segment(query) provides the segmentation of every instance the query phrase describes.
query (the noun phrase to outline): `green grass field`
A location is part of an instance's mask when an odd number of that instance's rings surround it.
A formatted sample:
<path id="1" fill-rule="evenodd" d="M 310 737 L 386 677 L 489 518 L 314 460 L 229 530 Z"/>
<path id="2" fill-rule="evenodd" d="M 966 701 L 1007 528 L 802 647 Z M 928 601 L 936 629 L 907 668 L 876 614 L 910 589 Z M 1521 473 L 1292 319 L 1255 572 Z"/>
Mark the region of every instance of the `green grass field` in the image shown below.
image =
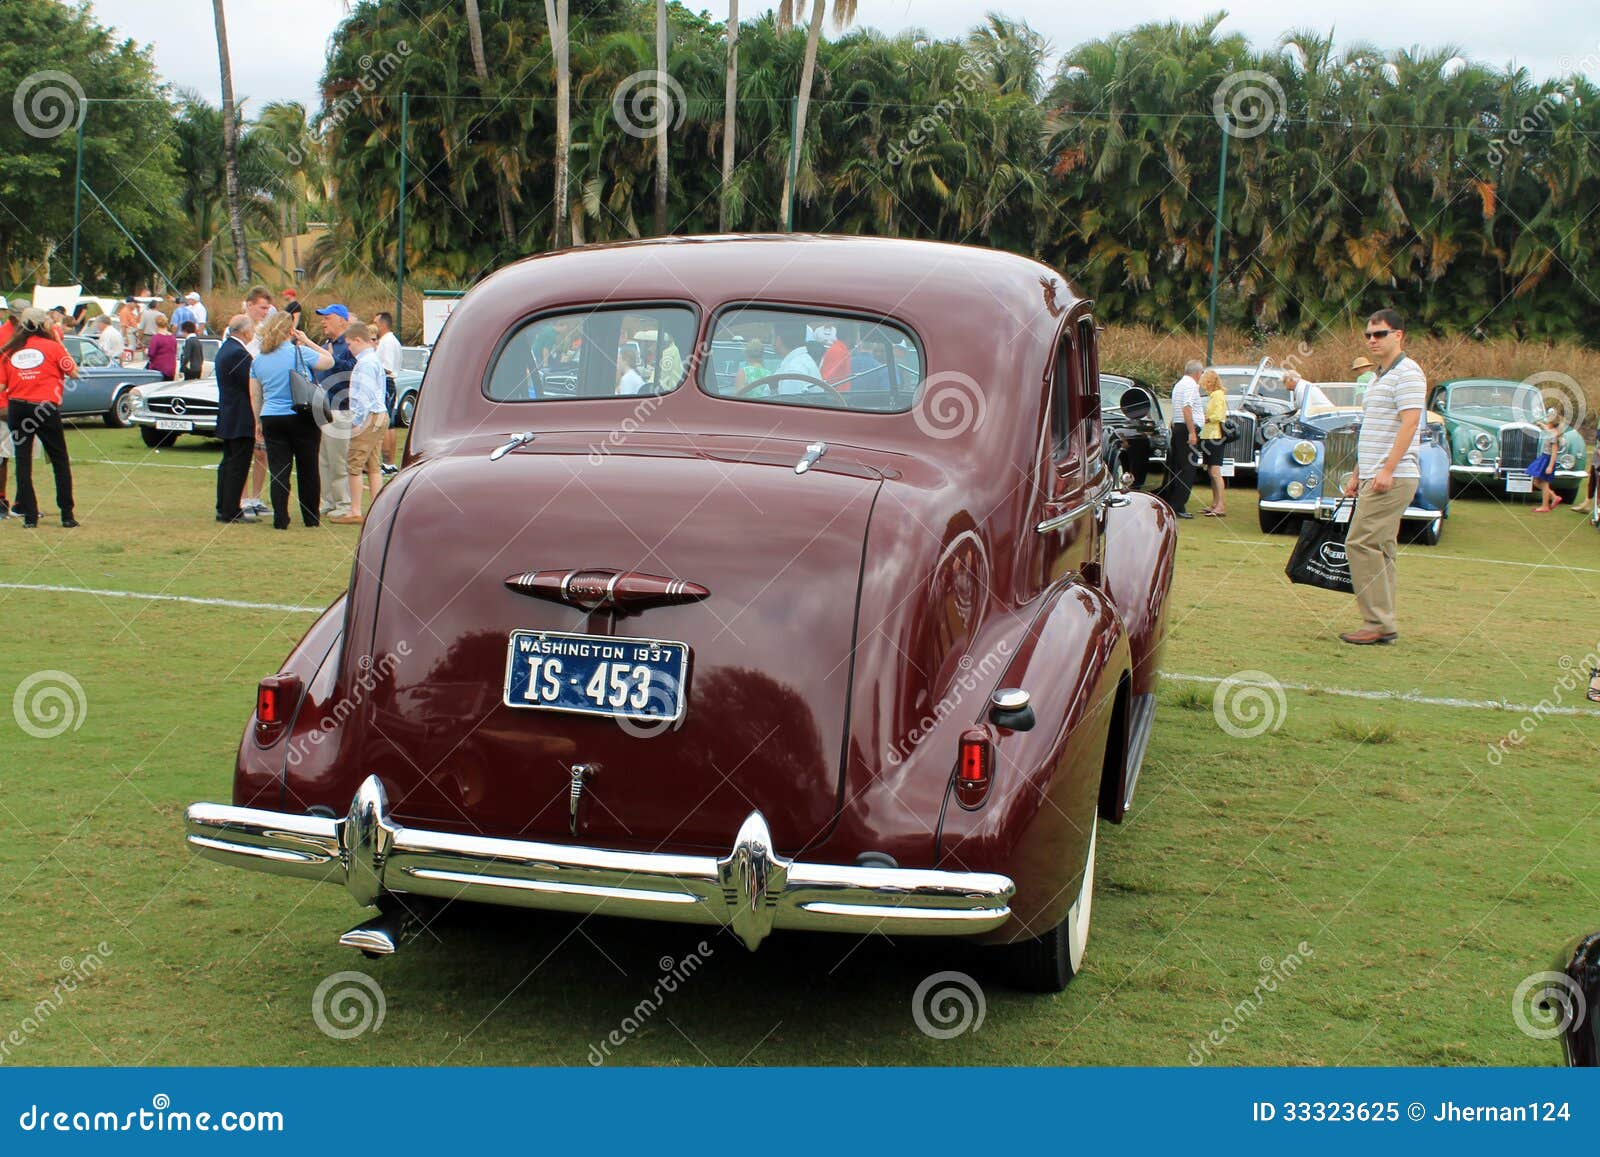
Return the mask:
<path id="1" fill-rule="evenodd" d="M 1553 1064 L 1559 1049 L 1518 1029 L 1512 994 L 1572 937 L 1600 925 L 1600 783 L 1595 774 L 1600 715 L 1546 716 L 1501 758 L 1488 753 L 1523 717 L 1502 711 L 1344 697 L 1325 688 L 1537 704 L 1600 642 L 1600 536 L 1567 510 L 1540 517 L 1482 496 L 1457 502 L 1439 548 L 1402 548 L 1402 646 L 1352 650 L 1332 638 L 1354 622 L 1344 597 L 1290 586 L 1282 575 L 1291 540 L 1258 533 L 1252 491 L 1234 494 L 1229 519 L 1184 523 L 1166 670 L 1213 680 L 1252 670 L 1294 686 L 1266 703 L 1277 728 L 1238 738 L 1219 725 L 1212 682 L 1168 680 L 1134 812 L 1121 828 L 1102 827 L 1088 971 L 1056 998 L 1016 994 L 993 979 L 981 955 L 936 942 L 781 936 L 754 955 L 712 930 L 500 911 L 452 911 L 394 959 L 371 963 L 334 942 L 361 915 L 343 892 L 206 864 L 183 847 L 181 815 L 189 801 L 229 799 L 232 758 L 259 677 L 274 670 L 312 615 L 0 588 L 7 643 L 0 655 L 0 1043 L 6 1064 L 585 1064 L 612 1031 L 609 1064 L 643 1064 Z M 0 581 L 300 605 L 325 605 L 346 583 L 355 530 L 221 526 L 212 521 L 212 472 L 216 451 L 196 442 L 152 455 L 132 432 L 82 427 L 72 434 L 82 529 L 0 523 Z M 913 991 L 942 969 L 969 971 L 983 986 L 983 1024 L 948 1040 L 926 1036 L 913 1020 Z M 342 969 L 368 972 L 384 993 L 382 1026 L 348 1040 L 325 1036 L 311 1016 L 317 986 Z M 67 672 L 84 690 L 73 728 L 48 739 L 24 733 L 12 708 L 17 688 L 39 671 Z M 694 975 L 640 1016 L 661 976 L 705 939 L 710 950 Z M 87 979 L 61 987 L 90 952 L 101 958 Z"/>

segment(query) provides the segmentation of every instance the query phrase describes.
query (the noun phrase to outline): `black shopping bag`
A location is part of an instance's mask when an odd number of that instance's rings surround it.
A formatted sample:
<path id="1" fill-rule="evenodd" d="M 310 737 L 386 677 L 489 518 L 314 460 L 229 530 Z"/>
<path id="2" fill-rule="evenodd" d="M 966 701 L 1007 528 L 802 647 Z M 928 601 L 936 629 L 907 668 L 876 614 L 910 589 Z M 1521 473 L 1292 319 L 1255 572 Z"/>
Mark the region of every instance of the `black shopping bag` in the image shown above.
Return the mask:
<path id="1" fill-rule="evenodd" d="M 1339 508 L 1345 504 L 1342 500 L 1334 513 L 1334 518 L 1326 520 L 1313 518 L 1304 521 L 1286 569 L 1287 576 L 1293 583 L 1318 587 L 1333 591 L 1353 594 L 1353 586 L 1346 553 L 1346 539 L 1349 523 L 1338 520 Z"/>

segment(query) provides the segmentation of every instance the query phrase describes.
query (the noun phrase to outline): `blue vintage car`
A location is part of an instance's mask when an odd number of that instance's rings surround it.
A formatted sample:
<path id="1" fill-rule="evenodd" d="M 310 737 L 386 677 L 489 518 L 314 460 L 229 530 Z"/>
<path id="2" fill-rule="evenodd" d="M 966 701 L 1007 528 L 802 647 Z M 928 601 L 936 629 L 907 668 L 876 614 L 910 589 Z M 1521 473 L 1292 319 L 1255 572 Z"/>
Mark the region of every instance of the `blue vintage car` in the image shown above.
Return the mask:
<path id="1" fill-rule="evenodd" d="M 114 365 L 93 340 L 79 335 L 67 335 L 64 344 L 79 368 L 78 376 L 66 382 L 60 416 L 69 418 L 98 417 L 113 428 L 123 428 L 130 424 L 134 406 L 132 392 L 135 387 L 165 380 L 158 371 Z"/>
<path id="2" fill-rule="evenodd" d="M 1257 479 L 1260 525 L 1266 534 L 1298 530 L 1300 521 L 1335 503 L 1355 465 L 1355 434 L 1359 431 L 1363 386 L 1353 383 L 1306 384 L 1294 414 L 1280 422 L 1279 433 L 1261 448 Z M 1403 531 L 1410 540 L 1427 545 L 1437 544 L 1449 509 L 1450 459 L 1442 417 L 1430 411 L 1426 416 L 1420 455 L 1421 482 L 1413 503 L 1404 513 Z"/>

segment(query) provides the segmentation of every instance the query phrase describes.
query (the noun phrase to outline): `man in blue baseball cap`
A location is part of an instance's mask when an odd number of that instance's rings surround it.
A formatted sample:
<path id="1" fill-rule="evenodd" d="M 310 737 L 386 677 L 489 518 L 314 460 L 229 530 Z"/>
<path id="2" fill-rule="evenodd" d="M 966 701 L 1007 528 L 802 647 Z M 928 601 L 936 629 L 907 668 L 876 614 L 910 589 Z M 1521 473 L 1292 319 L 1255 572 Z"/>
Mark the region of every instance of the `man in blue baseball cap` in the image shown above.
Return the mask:
<path id="1" fill-rule="evenodd" d="M 348 516 L 351 512 L 348 466 L 348 454 L 351 431 L 349 420 L 349 382 L 356 360 L 344 337 L 351 321 L 350 312 L 344 304 L 333 303 L 316 310 L 334 360 L 331 368 L 313 374 L 326 393 L 328 413 L 317 417 L 323 427 L 319 455 L 322 515 L 332 518 Z"/>

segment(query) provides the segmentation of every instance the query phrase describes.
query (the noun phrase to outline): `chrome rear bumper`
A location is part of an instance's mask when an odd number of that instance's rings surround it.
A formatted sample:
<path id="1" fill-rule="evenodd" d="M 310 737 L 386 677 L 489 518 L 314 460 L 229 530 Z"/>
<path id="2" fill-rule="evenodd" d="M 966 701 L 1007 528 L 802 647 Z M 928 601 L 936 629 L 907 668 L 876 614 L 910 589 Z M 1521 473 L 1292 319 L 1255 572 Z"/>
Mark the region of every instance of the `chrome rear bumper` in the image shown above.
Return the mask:
<path id="1" fill-rule="evenodd" d="M 383 893 L 402 893 L 531 908 L 729 926 L 752 951 L 774 928 L 902 935 L 970 936 L 996 929 L 1008 919 L 1015 884 L 1002 874 L 814 864 L 784 859 L 775 853 L 769 828 L 759 812 L 750 813 L 725 857 L 623 851 L 430 831 L 402 826 L 390 819 L 382 783 L 373 775 L 360 786 L 346 818 L 340 820 L 205 803 L 193 804 L 186 813 L 187 843 L 202 856 L 225 864 L 318 881 L 343 883 L 359 903 L 371 906 Z"/>

